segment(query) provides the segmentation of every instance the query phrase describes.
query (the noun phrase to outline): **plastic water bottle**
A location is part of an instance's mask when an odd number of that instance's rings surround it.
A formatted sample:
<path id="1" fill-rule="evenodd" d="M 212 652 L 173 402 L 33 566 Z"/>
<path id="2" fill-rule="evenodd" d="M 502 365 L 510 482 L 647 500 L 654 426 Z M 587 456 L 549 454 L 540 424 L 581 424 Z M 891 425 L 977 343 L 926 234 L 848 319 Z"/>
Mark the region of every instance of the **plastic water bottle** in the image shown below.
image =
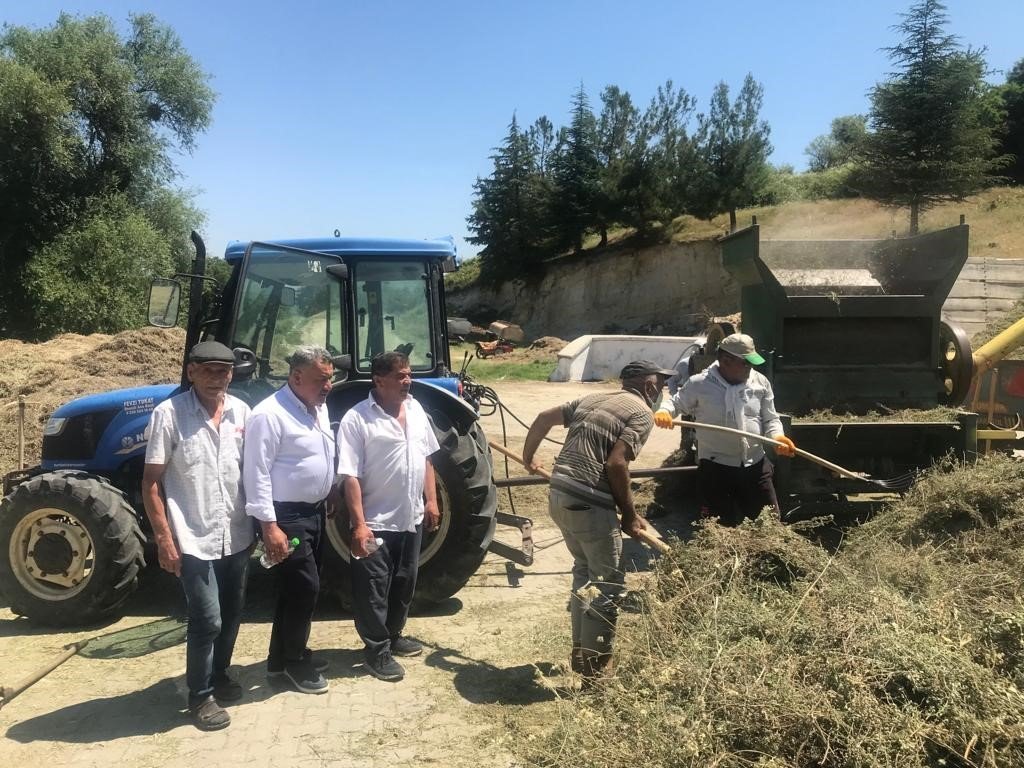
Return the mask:
<path id="1" fill-rule="evenodd" d="M 261 541 L 258 546 L 260 552 L 259 561 L 264 568 L 270 568 L 278 564 L 270 559 L 263 542 Z M 288 544 L 288 555 L 286 555 L 285 559 L 299 546 L 300 542 L 299 538 L 293 537 Z"/>
<path id="2" fill-rule="evenodd" d="M 376 552 L 383 543 L 383 538 L 373 538 L 368 540 L 366 544 L 367 556 L 371 556 L 375 552 Z M 357 556 L 353 554 L 354 559 L 363 559 Z"/>

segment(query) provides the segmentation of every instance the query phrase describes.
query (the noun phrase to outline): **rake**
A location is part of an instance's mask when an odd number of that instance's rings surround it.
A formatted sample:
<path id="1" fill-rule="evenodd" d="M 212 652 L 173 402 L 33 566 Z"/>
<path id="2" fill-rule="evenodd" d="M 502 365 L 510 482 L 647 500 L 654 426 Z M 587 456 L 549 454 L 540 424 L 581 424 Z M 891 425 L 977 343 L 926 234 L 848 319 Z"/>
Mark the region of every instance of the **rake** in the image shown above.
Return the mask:
<path id="1" fill-rule="evenodd" d="M 917 476 L 913 471 L 888 479 L 878 479 L 869 477 L 844 468 L 812 453 L 796 448 L 795 453 L 800 456 L 847 478 L 869 483 L 890 492 L 900 492 L 908 490 L 916 482 Z M 673 424 L 685 428 L 703 429 L 741 436 L 758 440 L 764 443 L 778 445 L 774 439 L 755 433 L 727 427 L 696 422 L 686 422 L 674 419 Z"/>
<path id="2" fill-rule="evenodd" d="M 655 533 L 652 528 L 646 528 L 641 530 L 638 537 L 641 541 L 657 551 L 661 553 L 666 553 L 671 551 L 670 546 Z M 522 457 L 506 447 L 493 441 L 488 441 L 488 445 L 494 450 L 512 459 L 526 468 L 526 464 Z M 552 475 L 547 470 L 540 468 L 535 472 L 539 475 L 550 481 Z"/>

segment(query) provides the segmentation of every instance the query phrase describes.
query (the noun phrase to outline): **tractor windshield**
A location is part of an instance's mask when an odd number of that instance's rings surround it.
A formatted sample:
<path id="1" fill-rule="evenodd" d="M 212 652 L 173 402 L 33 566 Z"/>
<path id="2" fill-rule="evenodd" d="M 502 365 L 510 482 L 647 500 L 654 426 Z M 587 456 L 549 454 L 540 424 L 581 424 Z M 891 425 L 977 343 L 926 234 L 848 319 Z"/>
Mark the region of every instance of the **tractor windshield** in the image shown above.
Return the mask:
<path id="1" fill-rule="evenodd" d="M 341 263 L 336 257 L 260 245 L 253 250 L 242 284 L 232 342 L 233 347 L 242 346 L 254 351 L 258 362 L 256 377 L 280 387 L 288 377 L 287 356 L 302 344 L 324 347 L 335 355 L 347 353 L 342 300 L 343 282 L 328 275 L 327 267 Z"/>
<path id="2" fill-rule="evenodd" d="M 427 265 L 421 261 L 360 261 L 353 264 L 354 294 L 357 329 L 357 368 L 361 371 L 369 371 L 372 358 L 381 352 L 397 350 L 409 355 L 411 370 L 432 370 L 435 365 L 431 342 L 431 316 Z"/>

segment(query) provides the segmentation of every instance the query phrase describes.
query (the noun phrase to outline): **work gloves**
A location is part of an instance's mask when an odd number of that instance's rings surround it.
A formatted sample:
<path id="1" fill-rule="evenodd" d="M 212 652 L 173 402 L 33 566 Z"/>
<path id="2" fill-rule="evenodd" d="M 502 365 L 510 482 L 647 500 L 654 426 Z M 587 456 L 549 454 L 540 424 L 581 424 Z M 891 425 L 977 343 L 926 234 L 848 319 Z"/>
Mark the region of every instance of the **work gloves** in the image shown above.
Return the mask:
<path id="1" fill-rule="evenodd" d="M 658 411 L 654 413 L 654 424 L 660 428 L 669 429 L 673 429 L 673 419 L 672 415 L 665 411 Z"/>
<path id="2" fill-rule="evenodd" d="M 774 438 L 776 444 L 775 447 L 777 454 L 789 458 L 796 456 L 796 446 L 792 439 L 783 435 Z"/>

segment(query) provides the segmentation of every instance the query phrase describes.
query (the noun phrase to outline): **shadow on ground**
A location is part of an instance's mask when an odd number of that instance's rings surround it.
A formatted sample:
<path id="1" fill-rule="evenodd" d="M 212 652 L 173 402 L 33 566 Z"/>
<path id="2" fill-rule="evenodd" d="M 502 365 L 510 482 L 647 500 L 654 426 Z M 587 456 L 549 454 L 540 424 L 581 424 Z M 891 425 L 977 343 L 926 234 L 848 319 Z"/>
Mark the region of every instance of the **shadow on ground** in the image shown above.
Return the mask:
<path id="1" fill-rule="evenodd" d="M 164 678 L 147 688 L 120 695 L 94 699 L 70 705 L 14 724 L 6 732 L 6 737 L 21 743 L 40 741 L 74 743 L 98 743 L 123 738 L 158 734 L 189 724 L 183 689 L 183 678 Z M 245 691 L 244 699 L 229 706 L 229 711 L 240 710 L 286 691 L 294 690 L 285 678 L 267 679 L 265 665 L 263 661 L 231 669 Z M 327 676 L 329 680 L 364 676 L 362 650 L 341 649 L 318 651 L 318 655 L 329 662 Z"/>
<path id="2" fill-rule="evenodd" d="M 552 700 L 558 695 L 551 687 L 541 684 L 540 679 L 554 675 L 554 666 L 548 661 L 501 668 L 487 662 L 471 658 L 454 649 L 437 647 L 425 659 L 426 665 L 453 673 L 453 685 L 464 699 L 475 704 L 527 705 Z"/>

